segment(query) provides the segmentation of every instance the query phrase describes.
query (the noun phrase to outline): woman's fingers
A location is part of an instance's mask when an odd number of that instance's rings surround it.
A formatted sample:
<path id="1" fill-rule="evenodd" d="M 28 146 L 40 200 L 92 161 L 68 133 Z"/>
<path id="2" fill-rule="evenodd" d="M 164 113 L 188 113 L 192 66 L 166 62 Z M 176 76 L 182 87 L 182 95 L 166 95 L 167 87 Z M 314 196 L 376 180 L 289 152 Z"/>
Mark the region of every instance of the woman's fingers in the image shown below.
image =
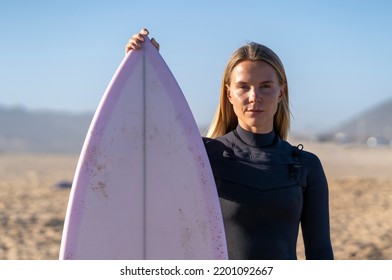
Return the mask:
<path id="1" fill-rule="evenodd" d="M 125 48 L 125 54 L 129 52 L 131 50 L 136 50 L 141 49 L 143 44 L 145 40 L 144 36 L 148 36 L 149 35 L 149 31 L 145 28 L 142 28 L 139 33 L 133 35 L 127 44 Z M 153 38 L 152 37 L 151 42 L 159 51 L 159 45 L 155 39 Z"/>
<path id="2" fill-rule="evenodd" d="M 141 35 L 148 36 L 149 34 L 149 33 L 148 29 L 144 28 L 143 27 L 139 33 Z"/>
<path id="3" fill-rule="evenodd" d="M 155 46 L 158 51 L 159 51 L 160 46 L 158 42 L 153 38 L 151 39 L 151 43 Z"/>

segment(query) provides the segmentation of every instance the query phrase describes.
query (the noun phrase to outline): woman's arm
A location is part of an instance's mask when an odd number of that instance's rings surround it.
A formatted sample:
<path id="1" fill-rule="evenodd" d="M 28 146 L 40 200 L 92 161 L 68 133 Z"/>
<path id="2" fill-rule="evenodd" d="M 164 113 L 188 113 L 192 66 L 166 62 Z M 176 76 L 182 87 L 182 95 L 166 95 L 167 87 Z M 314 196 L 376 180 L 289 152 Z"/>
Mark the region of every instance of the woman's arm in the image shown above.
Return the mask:
<path id="1" fill-rule="evenodd" d="M 305 248 L 306 259 L 333 259 L 334 257 L 330 237 L 329 204 L 328 184 L 321 162 L 317 156 L 308 152 L 302 152 L 302 160 L 304 168 L 306 185 L 304 193 L 304 198 L 301 222 L 303 236 Z"/>

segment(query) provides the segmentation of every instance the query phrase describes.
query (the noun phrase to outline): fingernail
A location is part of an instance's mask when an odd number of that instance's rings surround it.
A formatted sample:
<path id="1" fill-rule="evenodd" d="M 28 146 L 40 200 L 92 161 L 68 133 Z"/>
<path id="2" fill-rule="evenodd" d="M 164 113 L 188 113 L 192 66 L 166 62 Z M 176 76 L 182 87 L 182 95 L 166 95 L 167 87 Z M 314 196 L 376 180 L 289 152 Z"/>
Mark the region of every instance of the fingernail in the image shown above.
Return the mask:
<path id="1" fill-rule="evenodd" d="M 147 29 L 145 28 L 143 28 L 140 33 L 143 35 L 148 35 L 149 33 Z"/>

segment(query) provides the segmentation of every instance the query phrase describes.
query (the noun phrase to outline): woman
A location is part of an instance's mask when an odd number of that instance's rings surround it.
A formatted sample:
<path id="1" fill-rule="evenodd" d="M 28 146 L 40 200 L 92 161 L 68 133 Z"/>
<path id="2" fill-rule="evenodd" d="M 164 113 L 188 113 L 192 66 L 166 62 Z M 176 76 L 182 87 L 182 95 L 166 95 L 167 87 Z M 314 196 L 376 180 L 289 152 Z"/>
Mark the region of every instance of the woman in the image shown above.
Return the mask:
<path id="1" fill-rule="evenodd" d="M 302 146 L 295 147 L 286 142 L 290 122 L 289 101 L 287 81 L 283 66 L 277 55 L 270 49 L 260 44 L 250 43 L 238 49 L 229 60 L 225 70 L 221 88 L 220 103 L 215 117 L 204 141 L 212 168 L 219 193 L 230 259 L 296 259 L 296 247 L 299 227 L 301 223 L 306 259 L 333 259 L 333 254 L 330 237 L 328 194 L 328 184 L 320 161 L 314 154 L 302 150 Z M 144 28 L 140 33 L 133 36 L 126 47 L 126 51 L 141 48 L 148 31 Z M 159 46 L 154 39 L 154 45 Z"/>

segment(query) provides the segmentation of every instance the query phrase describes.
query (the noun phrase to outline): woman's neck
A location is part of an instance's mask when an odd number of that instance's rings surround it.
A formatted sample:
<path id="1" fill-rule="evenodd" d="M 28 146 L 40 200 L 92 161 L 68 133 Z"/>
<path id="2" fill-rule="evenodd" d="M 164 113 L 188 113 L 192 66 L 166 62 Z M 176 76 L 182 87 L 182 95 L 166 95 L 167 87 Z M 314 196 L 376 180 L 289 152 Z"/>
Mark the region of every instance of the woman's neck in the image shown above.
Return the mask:
<path id="1" fill-rule="evenodd" d="M 248 145 L 254 147 L 264 147 L 269 146 L 273 144 L 276 137 L 276 135 L 273 129 L 270 131 L 266 133 L 256 133 L 247 130 L 238 125 L 235 131 L 236 136 L 243 142 Z"/>

